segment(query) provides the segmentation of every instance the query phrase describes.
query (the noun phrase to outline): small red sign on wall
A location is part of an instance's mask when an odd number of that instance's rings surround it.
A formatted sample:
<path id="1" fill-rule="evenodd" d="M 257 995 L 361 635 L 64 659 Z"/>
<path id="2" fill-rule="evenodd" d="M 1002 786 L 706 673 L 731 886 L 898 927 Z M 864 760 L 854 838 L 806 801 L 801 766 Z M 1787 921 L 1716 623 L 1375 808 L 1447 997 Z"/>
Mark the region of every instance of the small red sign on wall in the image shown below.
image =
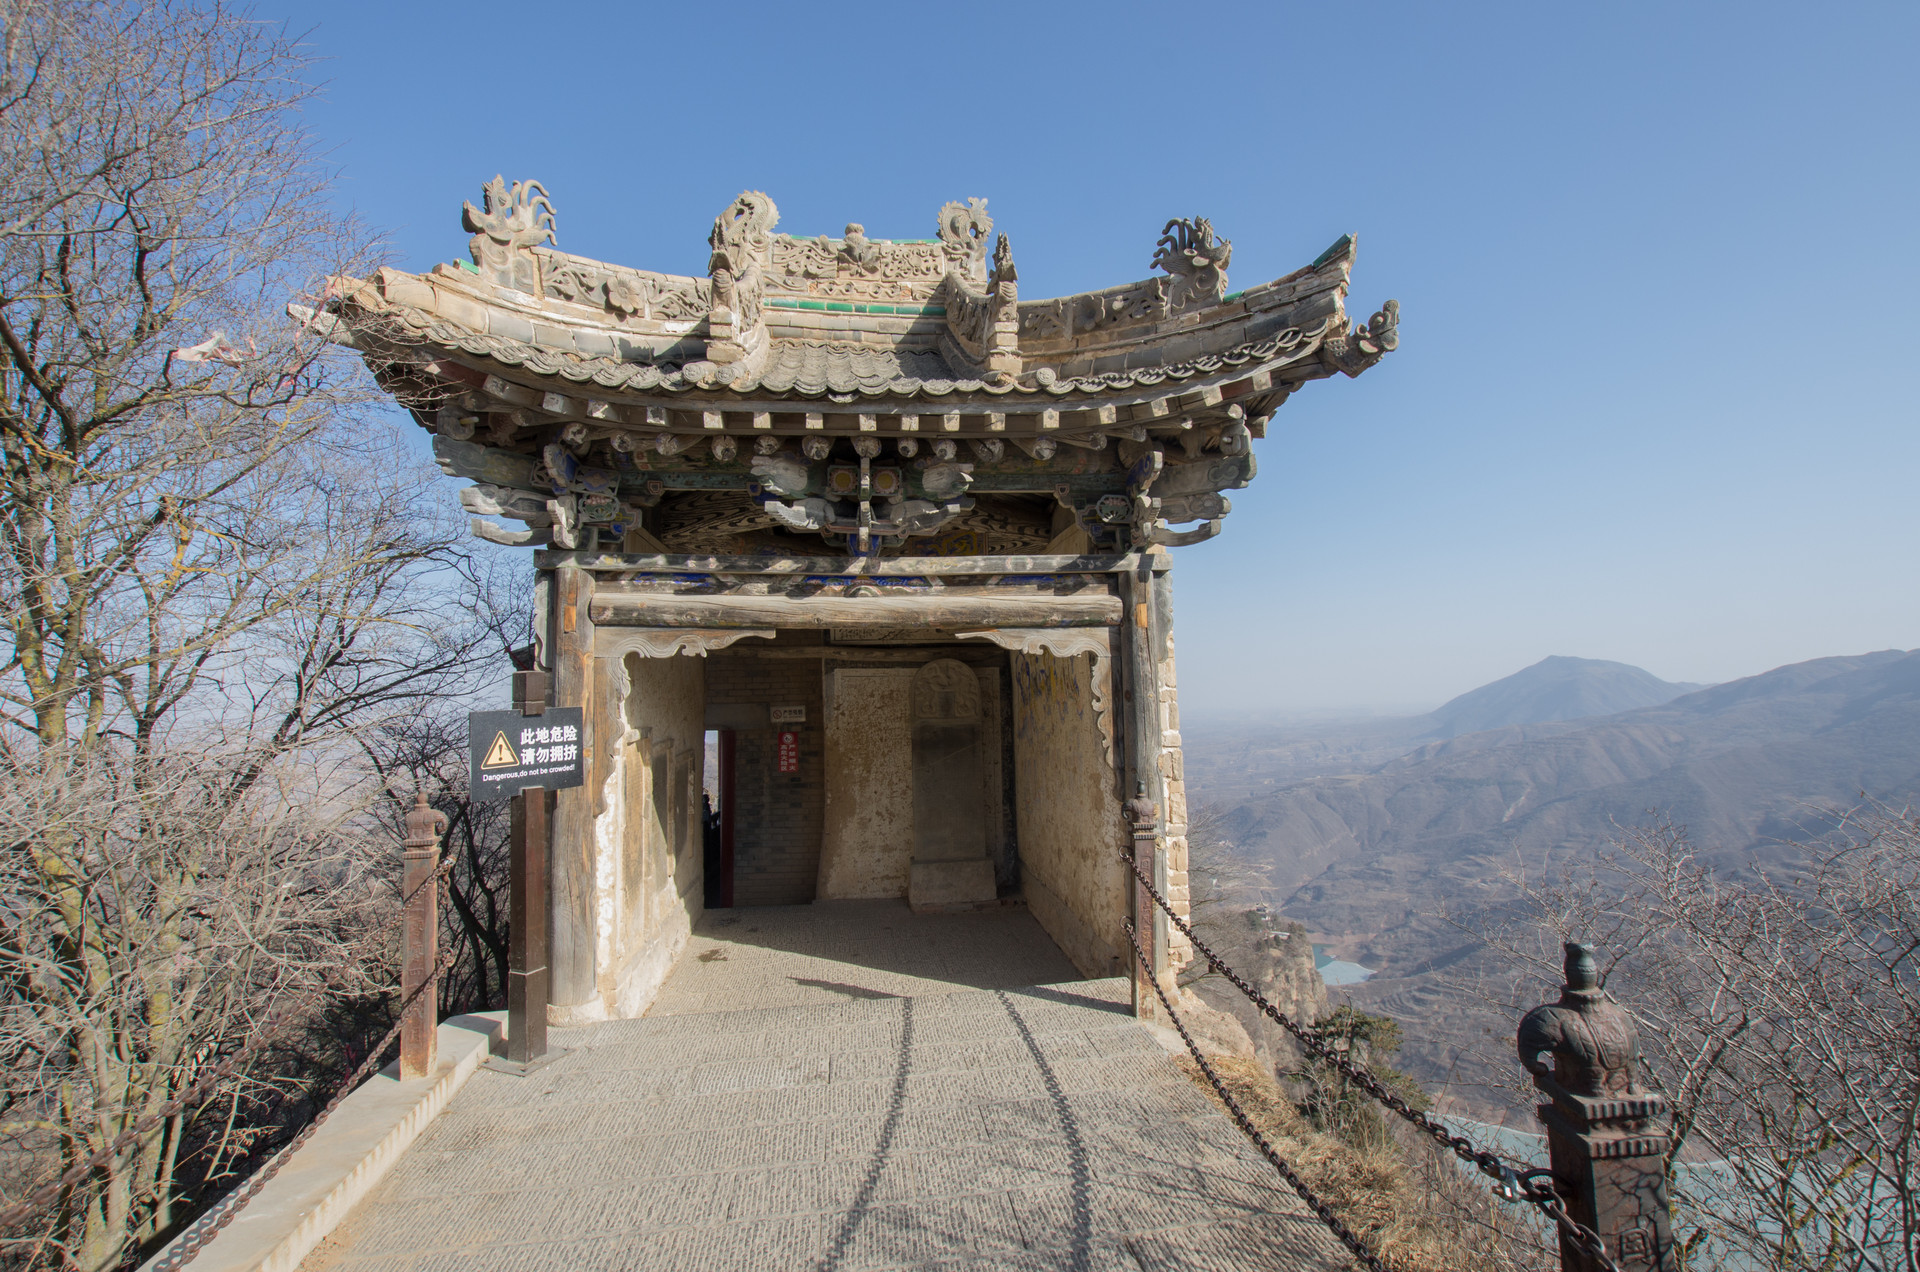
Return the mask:
<path id="1" fill-rule="evenodd" d="M 799 766 L 799 747 L 797 731 L 781 731 L 778 736 L 777 753 L 777 771 L 781 773 L 797 773 Z"/>

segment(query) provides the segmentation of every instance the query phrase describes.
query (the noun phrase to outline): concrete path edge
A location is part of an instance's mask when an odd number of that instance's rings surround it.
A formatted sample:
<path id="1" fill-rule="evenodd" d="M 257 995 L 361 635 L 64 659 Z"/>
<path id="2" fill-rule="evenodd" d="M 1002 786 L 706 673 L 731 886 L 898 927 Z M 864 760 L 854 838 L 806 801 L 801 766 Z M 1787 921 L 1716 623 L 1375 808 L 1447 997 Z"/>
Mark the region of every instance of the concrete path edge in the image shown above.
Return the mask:
<path id="1" fill-rule="evenodd" d="M 505 1012 L 488 1012 L 451 1017 L 437 1028 L 437 1066 L 429 1077 L 401 1082 L 391 1064 L 346 1098 L 317 1132 L 189 1264 L 194 1272 L 292 1272 L 381 1180 L 505 1036 Z M 146 1272 L 175 1244 L 170 1243 L 140 1269 Z"/>

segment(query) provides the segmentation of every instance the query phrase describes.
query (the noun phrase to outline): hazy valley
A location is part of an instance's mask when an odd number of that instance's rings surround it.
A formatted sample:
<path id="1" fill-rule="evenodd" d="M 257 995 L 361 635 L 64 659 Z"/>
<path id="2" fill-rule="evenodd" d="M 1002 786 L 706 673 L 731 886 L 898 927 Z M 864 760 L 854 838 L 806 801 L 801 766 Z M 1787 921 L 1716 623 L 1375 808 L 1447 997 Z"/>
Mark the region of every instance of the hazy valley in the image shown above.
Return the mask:
<path id="1" fill-rule="evenodd" d="M 1686 826 L 1705 858 L 1724 871 L 1789 862 L 1798 844 L 1832 826 L 1833 813 L 1872 800 L 1903 805 L 1920 792 L 1920 652 L 1885 651 L 1807 661 L 1710 688 L 1668 683 L 1624 664 L 1554 657 L 1462 696 L 1423 716 L 1270 729 L 1186 721 L 1187 769 L 1192 800 L 1219 810 L 1232 853 L 1256 870 L 1260 896 L 1279 916 L 1300 921 L 1335 954 L 1377 970 L 1373 979 L 1332 993 L 1400 1020 L 1407 1033 L 1406 1067 L 1426 1084 L 1475 1079 L 1476 1064 L 1461 1058 L 1478 1043 L 1503 1056 L 1512 1022 L 1475 1010 L 1448 982 L 1475 966 L 1474 925 L 1512 903 L 1515 871 L 1535 877 L 1604 850 L 1627 828 L 1664 816 Z"/>

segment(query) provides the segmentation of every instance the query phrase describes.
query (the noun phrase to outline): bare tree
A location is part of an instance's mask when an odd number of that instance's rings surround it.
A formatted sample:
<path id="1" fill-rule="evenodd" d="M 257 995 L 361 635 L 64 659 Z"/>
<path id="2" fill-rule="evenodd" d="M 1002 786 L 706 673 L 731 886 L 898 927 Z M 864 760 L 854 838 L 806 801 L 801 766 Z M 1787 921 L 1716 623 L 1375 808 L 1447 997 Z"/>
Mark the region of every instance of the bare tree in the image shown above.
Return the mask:
<path id="1" fill-rule="evenodd" d="M 369 908 L 389 904 L 390 846 L 367 834 L 381 788 L 357 740 L 402 710 L 465 688 L 494 637 L 466 603 L 472 573 L 458 528 L 431 501 L 432 477 L 381 414 L 363 371 L 285 316 L 288 300 L 323 295 L 331 276 L 368 269 L 374 245 L 330 205 L 327 172 L 293 111 L 305 94 L 303 57 L 285 32 L 219 6 L 0 0 L 0 650 L 0 1033 L 6 1202 L 96 1155 L 107 1155 L 26 1228 L 2 1234 L 16 1264 L 109 1268 L 160 1238 L 181 1216 L 182 1188 L 218 1181 L 255 1148 L 251 1111 L 284 1080 L 258 1067 L 128 1145 L 122 1133 L 233 1054 L 274 1006 L 325 981 L 348 995 L 384 986 L 383 951 L 362 948 Z"/>
<path id="2" fill-rule="evenodd" d="M 1831 1271 L 1920 1267 L 1920 1050 L 1920 812 L 1872 807 L 1842 818 L 1829 838 L 1804 846 L 1793 869 L 1721 874 L 1700 864 L 1683 828 L 1664 821 L 1626 833 L 1617 853 L 1579 870 L 1523 886 L 1524 911 L 1482 929 L 1505 974 L 1515 1010 L 1556 980 L 1559 940 L 1590 939 L 1611 959 L 1604 984 L 1636 1017 L 1651 1078 L 1673 1101 L 1674 1150 L 1670 1162 L 1678 1226 L 1695 1267 L 1738 1263 Z"/>
<path id="3" fill-rule="evenodd" d="M 368 748 L 391 791 L 425 791 L 432 806 L 448 817 L 443 848 L 455 858 L 446 877 L 441 910 L 442 929 L 455 945 L 454 960 L 439 986 L 440 1014 L 504 1008 L 506 1001 L 510 933 L 509 852 L 509 813 L 505 801 L 475 801 L 469 788 L 467 723 L 455 704 L 396 720 L 367 739 Z M 396 798 L 388 805 L 387 817 L 396 825 L 408 803 Z"/>

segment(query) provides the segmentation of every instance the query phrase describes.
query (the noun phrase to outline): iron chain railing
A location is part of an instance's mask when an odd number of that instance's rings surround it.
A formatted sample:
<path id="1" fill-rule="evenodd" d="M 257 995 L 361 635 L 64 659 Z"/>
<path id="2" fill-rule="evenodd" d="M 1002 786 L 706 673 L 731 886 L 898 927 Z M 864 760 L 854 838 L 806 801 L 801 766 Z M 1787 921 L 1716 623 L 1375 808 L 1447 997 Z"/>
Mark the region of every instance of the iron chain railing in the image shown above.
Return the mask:
<path id="1" fill-rule="evenodd" d="M 1449 1129 L 1410 1104 L 1370 1072 L 1354 1064 L 1314 1034 L 1311 1029 L 1280 1010 L 1219 957 L 1173 909 L 1129 853 L 1120 856 L 1156 904 L 1209 964 L 1272 1020 L 1290 1033 L 1306 1050 L 1341 1073 L 1348 1080 L 1462 1160 L 1496 1181 L 1495 1194 L 1507 1201 L 1523 1201 L 1538 1207 L 1602 1272 L 1620 1272 L 1597 1233 L 1573 1219 L 1553 1185 L 1551 1171 L 1521 1168 Z M 1157 993 L 1161 992 L 1156 980 L 1148 973 Z"/>
<path id="2" fill-rule="evenodd" d="M 1324 1201 L 1320 1199 L 1265 1138 L 1229 1093 L 1178 1015 L 1157 978 L 1153 976 L 1150 964 L 1140 944 L 1133 924 L 1129 921 L 1124 926 L 1137 960 L 1177 1031 L 1218 1097 L 1241 1129 L 1322 1222 L 1370 1272 L 1387 1272 L 1384 1264 Z"/>
<path id="3" fill-rule="evenodd" d="M 139 1120 L 104 1147 L 0 1213 L 0 1232 L 28 1219 L 56 1201 L 61 1193 L 86 1179 L 122 1151 L 166 1120 L 202 1101 L 216 1085 L 229 1078 L 337 988 L 338 980 L 352 961 L 343 959 L 324 975 L 320 985 L 270 1019 L 231 1056 L 202 1075 L 184 1091 Z M 445 967 L 440 967 L 404 1002 L 393 1026 L 321 1113 L 288 1148 L 301 1144 L 349 1091 L 363 1080 L 371 1064 L 398 1035 L 407 1010 L 423 991 L 436 986 Z M 424 890 L 441 880 L 458 860 L 450 853 L 428 878 L 404 896 L 394 914 L 362 940 L 367 947 L 391 934 L 404 920 L 411 902 Z M 282 1152 L 270 1169 L 277 1172 Z"/>

